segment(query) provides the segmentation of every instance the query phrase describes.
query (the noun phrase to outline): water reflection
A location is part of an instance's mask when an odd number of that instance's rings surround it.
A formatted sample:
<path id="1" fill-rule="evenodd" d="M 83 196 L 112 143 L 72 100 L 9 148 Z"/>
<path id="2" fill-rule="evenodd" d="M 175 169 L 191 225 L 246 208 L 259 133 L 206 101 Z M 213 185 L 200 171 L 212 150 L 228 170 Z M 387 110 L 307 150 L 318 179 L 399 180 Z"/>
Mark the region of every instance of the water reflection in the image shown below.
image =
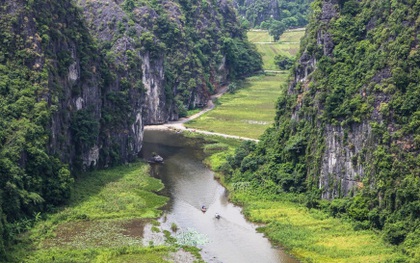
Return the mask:
<path id="1" fill-rule="evenodd" d="M 213 177 L 214 173 L 202 164 L 203 154 L 198 141 L 185 138 L 180 134 L 171 133 L 166 131 L 145 131 L 143 151 L 143 158 L 149 158 L 153 151 L 164 157 L 164 165 L 152 165 L 152 175 L 162 180 L 165 185 L 165 189 L 163 193 L 172 199 L 164 209 L 165 215 L 160 219 L 164 229 L 170 229 L 173 223 L 179 227 L 179 232 L 197 232 L 201 237 L 194 237 L 208 242 L 199 242 L 198 247 L 202 248 L 201 254 L 206 262 L 244 263 L 251 262 L 294 263 L 298 262 L 280 250 L 272 247 L 269 241 L 256 231 L 256 226 L 246 221 L 241 212 L 240 208 L 228 202 L 226 190 Z M 208 208 L 206 214 L 201 211 L 202 204 Z M 216 213 L 221 215 L 220 219 L 215 218 Z"/>

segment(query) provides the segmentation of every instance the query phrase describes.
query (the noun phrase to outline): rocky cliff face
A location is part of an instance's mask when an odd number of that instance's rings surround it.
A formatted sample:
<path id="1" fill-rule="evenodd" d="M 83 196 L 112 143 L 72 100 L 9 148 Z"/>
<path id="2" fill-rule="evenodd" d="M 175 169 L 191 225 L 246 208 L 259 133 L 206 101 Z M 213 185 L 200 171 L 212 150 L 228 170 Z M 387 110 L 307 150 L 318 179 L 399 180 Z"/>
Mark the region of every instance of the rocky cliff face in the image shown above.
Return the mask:
<path id="1" fill-rule="evenodd" d="M 213 1 L 206 3 L 195 1 L 191 2 L 175 1 L 163 1 L 156 3 L 146 1 L 140 4 L 129 1 L 110 1 L 106 2 L 96 1 L 79 1 L 79 5 L 83 8 L 89 30 L 99 41 L 102 51 L 109 56 L 108 62 L 112 64 L 117 68 L 124 68 L 128 62 L 127 54 L 138 60 L 141 65 L 141 71 L 134 74 L 141 74 L 141 80 L 145 95 L 143 107 L 143 119 L 145 124 L 161 124 L 170 120 L 175 120 L 184 115 L 186 110 L 206 105 L 211 93 L 227 80 L 228 71 L 222 51 L 222 34 L 226 37 L 238 37 L 242 34 L 237 27 L 235 12 L 227 1 Z M 133 69 L 128 68 L 124 74 L 133 75 Z M 131 77 L 129 82 L 136 83 L 135 79 Z"/>
<path id="2" fill-rule="evenodd" d="M 362 149 L 366 146 L 367 137 L 371 137 L 371 129 L 367 123 L 361 125 L 357 124 L 353 124 L 350 139 L 346 130 L 346 139 L 344 139 L 344 129 L 339 125 L 328 124 L 318 121 L 315 128 L 322 130 L 324 146 L 322 156 L 319 161 L 321 162 L 315 173 L 319 175 L 317 186 L 322 190 L 322 198 L 329 199 L 348 195 L 350 191 L 354 190 L 360 183 L 360 176 L 364 174 L 362 166 L 357 167 L 353 167 L 352 159 Z M 311 74 L 317 69 L 317 60 L 323 56 L 331 58 L 333 57 L 332 53 L 335 45 L 332 39 L 331 33 L 328 31 L 331 26 L 331 20 L 339 18 L 339 12 L 338 1 L 324 1 L 321 6 L 321 10 L 318 17 L 320 25 L 314 34 L 317 50 L 311 50 L 312 47 L 302 47 L 304 48 L 294 72 L 294 80 L 289 87 L 288 92 L 291 95 L 297 95 L 297 103 L 293 110 L 292 119 L 299 121 L 306 118 L 311 118 L 310 116 L 301 113 L 305 96 L 309 96 L 310 90 L 309 84 L 313 80 Z M 323 106 L 317 100 L 317 114 L 321 115 Z M 316 143 L 319 148 L 322 143 Z"/>
<path id="3" fill-rule="evenodd" d="M 51 114 L 51 121 L 48 125 L 51 132 L 48 148 L 50 154 L 58 156 L 74 165 L 76 152 L 80 153 L 80 161 L 85 165 L 96 164 L 99 157 L 98 150 L 99 140 L 97 134 L 90 140 L 89 145 L 83 146 L 82 138 L 75 138 L 72 128 L 75 112 L 81 110 L 98 123 L 102 112 L 102 102 L 104 91 L 101 87 L 101 76 L 98 72 L 101 66 L 101 59 L 94 54 L 98 52 L 93 46 L 93 41 L 83 26 L 83 22 L 80 18 L 77 9 L 70 3 L 51 3 L 44 1 L 38 1 L 32 5 L 21 1 L 14 1 L 14 3 L 6 3 L 3 16 L 12 16 L 14 20 L 11 29 L 11 38 L 18 39 L 18 35 L 35 56 L 24 58 L 26 67 L 32 71 L 33 76 L 41 75 L 38 79 L 29 80 L 36 86 L 40 86 L 44 91 L 37 93 L 36 101 L 47 103 Z M 20 49 L 26 50 L 24 46 L 17 45 L 15 53 L 9 53 L 7 59 L 11 61 L 18 59 Z"/>
<path id="4" fill-rule="evenodd" d="M 416 77 L 411 74 L 418 71 L 419 62 L 413 57 L 418 56 L 418 44 L 417 34 L 419 27 L 413 16 L 404 17 L 389 9 L 386 4 L 351 1 L 344 3 L 337 1 L 315 1 L 314 19 L 307 30 L 307 36 L 303 42 L 301 57 L 294 73 L 294 79 L 287 92 L 296 98 L 292 116 L 295 121 L 310 121 L 315 129 L 322 132 L 322 140 L 307 139 L 315 145 L 308 154 L 318 155 L 319 165 L 309 167 L 309 173 L 315 175 L 312 179 L 318 182 L 317 186 L 322 192 L 322 197 L 328 199 L 351 195 L 362 189 L 372 187 L 376 189 L 375 185 L 384 178 L 378 179 L 379 167 L 379 149 L 387 148 L 397 156 L 407 155 L 418 156 L 418 148 L 413 141 L 413 136 L 401 130 L 404 125 L 408 125 L 413 113 L 418 110 L 417 106 L 404 113 L 405 122 L 396 113 L 400 107 L 405 107 L 398 102 L 401 97 L 411 96 L 409 90 L 415 86 Z M 391 61 L 385 61 L 381 58 L 387 53 L 397 49 L 397 45 L 408 47 Z M 394 31 L 381 36 L 383 40 L 378 39 L 379 31 L 390 24 L 389 19 L 395 19 Z M 398 82 L 397 72 L 403 68 L 408 75 L 413 76 L 403 84 Z M 413 8 L 412 4 L 394 6 L 394 9 L 407 10 Z M 402 56 L 413 61 L 410 66 L 398 62 Z M 405 31 L 414 38 L 404 40 Z"/>
<path id="5" fill-rule="evenodd" d="M 362 124 L 353 124 L 350 132 L 346 132 L 341 126 L 327 125 L 324 130 L 325 144 L 324 154 L 322 156 L 322 161 L 318 188 L 323 189 L 321 198 L 331 199 L 350 195 L 354 191 L 363 186 L 362 179 L 365 175 L 364 168 L 357 159 L 361 154 L 365 155 L 364 158 L 368 158 L 365 153 L 362 153 L 363 149 L 367 149 L 373 145 L 373 136 L 371 127 L 366 121 Z"/>
<path id="6" fill-rule="evenodd" d="M 48 70 L 49 75 L 47 96 L 50 106 L 56 108 L 53 112 L 50 125 L 51 133 L 49 148 L 51 154 L 60 156 L 60 159 L 74 167 L 85 169 L 92 166 L 103 166 L 125 160 L 132 160 L 141 149 L 143 126 L 142 118 L 144 97 L 142 89 L 128 83 L 136 77 L 141 77 L 141 66 L 133 62 L 130 66 L 139 70 L 138 74 L 129 74 L 122 65 L 128 64 L 128 54 L 118 57 L 115 64 L 108 64 L 109 59 L 103 57 L 97 47 L 94 39 L 85 27 L 78 10 L 72 3 L 64 3 L 58 2 L 51 6 L 47 2 L 39 1 L 32 6 L 35 12 L 26 14 L 30 21 L 39 21 L 35 26 L 31 23 L 23 26 L 32 27 L 35 33 L 50 36 L 47 42 L 39 43 L 39 52 L 44 60 L 37 62 L 40 70 Z M 117 46 L 124 45 L 130 47 L 131 42 L 122 38 Z M 120 66 L 117 76 L 109 77 L 111 71 Z M 24 38 L 31 39 L 35 37 L 30 34 L 25 34 Z"/>
<path id="7" fill-rule="evenodd" d="M 144 97 L 136 110 L 145 124 L 160 124 L 168 121 L 170 115 L 169 110 L 172 105 L 166 106 L 166 96 L 164 86 L 164 69 L 163 60 L 164 54 L 157 54 L 151 59 L 151 51 L 143 49 L 139 46 L 140 42 L 138 37 L 147 32 L 152 28 L 158 15 L 154 10 L 146 7 L 137 9 L 133 11 L 135 18 L 131 21 L 130 14 L 123 9 L 121 1 L 111 1 L 107 2 L 93 1 L 79 1 L 79 5 L 83 8 L 86 21 L 91 33 L 102 45 L 102 52 L 107 53 L 109 59 L 108 60 L 112 67 L 118 70 L 117 78 L 128 81 L 131 85 L 140 85 L 140 81 L 144 91 Z M 134 62 L 135 60 L 137 64 L 135 68 L 127 67 L 127 65 Z"/>

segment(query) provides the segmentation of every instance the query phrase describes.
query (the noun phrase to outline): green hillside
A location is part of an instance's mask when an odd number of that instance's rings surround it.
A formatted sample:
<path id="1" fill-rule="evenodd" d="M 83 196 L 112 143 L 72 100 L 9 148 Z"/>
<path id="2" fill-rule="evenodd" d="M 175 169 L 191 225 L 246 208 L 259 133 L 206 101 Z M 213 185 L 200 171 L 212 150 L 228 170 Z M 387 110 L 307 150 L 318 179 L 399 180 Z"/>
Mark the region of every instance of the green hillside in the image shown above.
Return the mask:
<path id="1" fill-rule="evenodd" d="M 266 27 L 274 21 L 279 21 L 287 27 L 285 28 L 301 27 L 305 26 L 308 21 L 307 16 L 309 12 L 309 6 L 312 1 L 310 0 L 259 0 L 235 0 L 239 13 L 242 17 L 242 23 L 254 28 L 259 28 L 268 29 Z"/>

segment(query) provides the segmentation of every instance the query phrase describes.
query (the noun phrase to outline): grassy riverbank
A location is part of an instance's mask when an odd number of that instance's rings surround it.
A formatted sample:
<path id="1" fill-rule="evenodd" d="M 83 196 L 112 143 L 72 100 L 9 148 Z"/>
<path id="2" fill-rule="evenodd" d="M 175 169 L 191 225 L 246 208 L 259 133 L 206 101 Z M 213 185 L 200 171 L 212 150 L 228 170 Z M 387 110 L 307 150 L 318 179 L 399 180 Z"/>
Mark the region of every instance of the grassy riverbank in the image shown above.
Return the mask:
<path id="1" fill-rule="evenodd" d="M 356 263 L 368 262 L 373 263 L 378 262 L 392 262 L 400 256 L 396 250 L 384 242 L 378 234 L 370 230 L 355 230 L 355 224 L 346 220 L 332 217 L 320 210 L 314 209 L 308 209 L 299 202 L 299 197 L 295 196 L 279 195 L 271 196 L 271 194 L 263 192 L 256 194 L 256 189 L 242 191 L 234 191 L 231 197 L 233 201 L 244 205 L 244 212 L 251 221 L 267 224 L 259 229 L 275 243 L 284 247 L 303 262 Z M 228 185 L 231 190 L 233 185 Z"/>
<path id="2" fill-rule="evenodd" d="M 158 226 L 158 222 L 153 220 L 161 215 L 159 208 L 166 204 L 168 198 L 155 193 L 163 188 L 162 182 L 149 176 L 149 165 L 141 163 L 136 163 L 106 170 L 87 173 L 80 176 L 75 185 L 69 205 L 58 212 L 39 217 L 33 227 L 19 237 L 20 242 L 13 254 L 17 262 L 138 262 L 173 262 L 170 255 L 179 249 L 173 242 L 166 245 L 157 246 L 142 243 L 144 225 L 151 222 Z M 154 231 L 161 231 L 157 226 Z"/>
<path id="3" fill-rule="evenodd" d="M 284 248 L 302 262 L 337 263 L 356 263 L 397 262 L 403 256 L 397 248 L 385 243 L 379 234 L 371 230 L 358 230 L 358 224 L 343 218 L 334 218 L 324 211 L 316 209 L 310 209 L 304 206 L 304 197 L 296 195 L 272 193 L 265 188 L 245 183 L 230 183 L 220 172 L 225 165 L 227 156 L 233 153 L 238 144 L 238 140 L 228 139 L 220 139 L 220 137 L 207 137 L 208 145 L 203 148 L 214 150 L 208 151 L 209 155 L 205 162 L 216 171 L 220 171 L 217 175 L 221 182 L 228 188 L 231 201 L 242 206 L 245 215 L 251 221 L 265 224 L 258 229 L 265 234 L 273 243 Z"/>

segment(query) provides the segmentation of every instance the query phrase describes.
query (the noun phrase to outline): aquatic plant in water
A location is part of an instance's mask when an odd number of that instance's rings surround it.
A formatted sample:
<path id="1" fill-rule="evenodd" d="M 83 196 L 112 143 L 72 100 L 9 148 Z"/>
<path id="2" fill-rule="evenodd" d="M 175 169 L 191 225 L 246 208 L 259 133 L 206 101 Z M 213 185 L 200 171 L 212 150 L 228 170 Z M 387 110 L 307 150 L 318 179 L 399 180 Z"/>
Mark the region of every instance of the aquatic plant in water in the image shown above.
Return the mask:
<path id="1" fill-rule="evenodd" d="M 176 241 L 177 239 L 176 243 L 181 246 L 194 246 L 203 245 L 209 242 L 209 241 L 206 235 L 202 234 L 195 230 L 190 228 L 189 227 L 186 231 L 182 231 L 179 233 L 175 235 Z"/>

